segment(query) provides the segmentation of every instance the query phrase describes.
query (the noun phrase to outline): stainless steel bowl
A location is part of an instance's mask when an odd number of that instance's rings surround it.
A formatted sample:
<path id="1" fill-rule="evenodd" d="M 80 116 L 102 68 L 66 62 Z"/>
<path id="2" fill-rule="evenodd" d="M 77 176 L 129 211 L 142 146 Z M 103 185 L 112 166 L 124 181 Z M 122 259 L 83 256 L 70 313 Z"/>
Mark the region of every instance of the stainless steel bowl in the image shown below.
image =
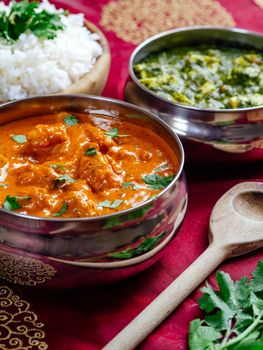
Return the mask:
<path id="1" fill-rule="evenodd" d="M 6 123 L 24 118 L 62 111 L 87 113 L 95 116 L 106 115 L 112 118 L 120 118 L 144 126 L 153 130 L 169 143 L 180 160 L 179 170 L 173 182 L 156 197 L 135 207 L 115 214 L 96 217 L 71 219 L 34 217 L 0 209 L 0 277 L 8 281 L 27 286 L 63 288 L 86 286 L 113 282 L 141 271 L 155 262 L 160 256 L 162 250 L 174 236 L 182 221 L 185 213 L 187 202 L 187 191 L 183 172 L 184 154 L 181 144 L 178 138 L 165 123 L 149 113 L 139 108 L 120 101 L 105 98 L 80 95 L 56 95 L 32 98 L 8 103 L 0 106 L 0 124 Z M 122 259 L 113 257 L 114 252 L 126 251 Z M 140 246 L 132 257 L 126 253 Z"/>
<path id="2" fill-rule="evenodd" d="M 263 106 L 250 108 L 234 109 L 203 109 L 168 101 L 162 98 L 142 85 L 137 78 L 133 69 L 134 65 L 150 54 L 167 48 L 179 46 L 217 43 L 218 47 L 223 46 L 254 48 L 263 52 L 263 35 L 245 30 L 233 28 L 198 26 L 171 30 L 157 35 L 145 41 L 135 49 L 130 59 L 129 65 L 130 79 L 126 82 L 125 93 L 125 100 L 144 108 L 163 119 L 185 142 L 186 154 L 192 161 L 205 162 L 209 161 L 216 162 L 230 162 L 234 161 L 243 162 L 259 160 L 263 160 Z"/>

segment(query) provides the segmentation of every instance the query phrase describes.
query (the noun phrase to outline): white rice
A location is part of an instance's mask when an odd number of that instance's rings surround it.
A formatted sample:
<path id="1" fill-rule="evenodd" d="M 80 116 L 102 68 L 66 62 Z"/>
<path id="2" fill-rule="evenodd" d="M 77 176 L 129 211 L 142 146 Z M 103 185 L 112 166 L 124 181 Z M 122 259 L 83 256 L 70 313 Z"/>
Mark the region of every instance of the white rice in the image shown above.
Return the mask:
<path id="1" fill-rule="evenodd" d="M 61 14 L 61 19 L 65 27 L 63 30 L 57 31 L 57 37 L 51 40 L 43 39 L 37 37 L 31 33 L 27 33 L 21 34 L 18 40 L 13 44 L 8 44 L 2 40 L 0 42 L 0 100 L 18 99 L 36 95 L 55 93 L 67 88 L 91 70 L 96 60 L 102 53 L 102 48 L 97 41 L 99 38 L 97 34 L 93 34 L 84 27 L 84 18 L 83 14 L 71 14 L 67 16 Z M 46 0 L 44 0 L 39 7 L 51 12 L 58 12 L 63 13 L 63 10 L 58 10 Z M 0 11 L 8 11 L 9 7 L 0 2 Z"/>

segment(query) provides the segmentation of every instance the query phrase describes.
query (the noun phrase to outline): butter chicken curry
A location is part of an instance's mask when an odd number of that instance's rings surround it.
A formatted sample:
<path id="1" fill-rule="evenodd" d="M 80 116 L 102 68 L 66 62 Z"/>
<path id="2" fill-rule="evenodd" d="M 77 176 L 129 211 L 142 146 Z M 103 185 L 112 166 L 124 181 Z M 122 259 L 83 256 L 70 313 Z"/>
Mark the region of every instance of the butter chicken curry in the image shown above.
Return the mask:
<path id="1" fill-rule="evenodd" d="M 172 181 L 178 169 L 179 163 L 175 153 L 165 141 L 153 131 L 131 122 L 99 116 L 93 117 L 83 114 L 71 114 L 62 111 L 61 113 L 24 119 L 0 126 L 1 133 L 0 156 L 0 198 L 3 208 L 34 216 L 49 217 L 85 217 L 109 214 L 135 206 L 139 203 L 147 200 L 159 193 Z"/>

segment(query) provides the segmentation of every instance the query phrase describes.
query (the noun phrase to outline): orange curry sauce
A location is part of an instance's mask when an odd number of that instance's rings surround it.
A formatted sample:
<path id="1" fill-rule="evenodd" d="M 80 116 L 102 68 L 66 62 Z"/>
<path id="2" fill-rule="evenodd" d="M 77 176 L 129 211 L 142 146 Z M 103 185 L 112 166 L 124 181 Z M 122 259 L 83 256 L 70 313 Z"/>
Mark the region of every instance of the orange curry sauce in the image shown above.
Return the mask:
<path id="1" fill-rule="evenodd" d="M 170 146 L 154 132 L 136 124 L 119 120 L 80 114 L 71 115 L 65 112 L 25 119 L 0 126 L 1 139 L 0 150 L 0 200 L 3 208 L 30 215 L 45 217 L 83 217 L 109 214 L 132 207 L 156 195 L 171 182 L 178 169 L 179 161 Z"/>

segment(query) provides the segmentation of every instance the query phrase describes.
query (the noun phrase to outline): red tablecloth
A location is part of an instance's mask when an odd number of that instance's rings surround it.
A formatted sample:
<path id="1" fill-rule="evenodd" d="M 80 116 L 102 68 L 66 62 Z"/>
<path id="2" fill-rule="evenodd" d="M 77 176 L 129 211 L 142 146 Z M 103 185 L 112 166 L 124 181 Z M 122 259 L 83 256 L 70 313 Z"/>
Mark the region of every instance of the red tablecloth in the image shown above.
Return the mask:
<path id="1" fill-rule="evenodd" d="M 0 311 L 1 309 L 1 296 L 6 292 L 13 308 L 13 315 L 24 313 L 38 319 L 41 336 L 43 340 L 42 347 L 27 344 L 23 349 L 42 349 L 59 350 L 92 350 L 99 349 L 104 345 L 150 302 L 198 256 L 207 247 L 207 229 L 210 212 L 217 199 L 232 186 L 241 181 L 248 180 L 263 180 L 263 168 L 262 164 L 240 166 L 230 169 L 219 170 L 204 166 L 185 169 L 189 186 L 189 205 L 183 226 L 161 260 L 146 271 L 121 283 L 96 290 L 84 290 L 80 292 L 63 291 L 44 294 L 33 290 L 29 291 L 13 285 L 9 285 L 4 280 L 0 280 Z M 113 22 L 113 29 L 120 33 L 124 24 L 133 14 L 121 11 L 111 18 L 106 16 L 109 9 L 107 0 L 76 0 L 78 1 L 63 0 L 54 2 L 74 12 L 84 12 L 87 18 L 100 26 L 109 40 L 112 52 L 112 63 L 110 76 L 103 95 L 122 99 L 124 83 L 128 75 L 127 64 L 134 45 L 117 37 L 113 31 L 106 30 L 100 23 L 109 28 L 109 21 Z M 199 294 L 198 290 L 186 300 L 139 348 L 144 350 L 187 349 L 187 337 L 189 321 L 201 315 L 196 300 Z M 216 24 L 235 24 L 240 27 L 263 31 L 263 11 L 251 0 L 221 0 L 222 8 L 216 2 L 215 14 L 221 22 Z M 222 265 L 221 269 L 230 272 L 234 279 L 244 275 L 248 276 L 259 260 L 263 258 L 263 250 L 229 261 Z M 216 1 L 208 0 L 173 0 L 185 4 L 186 18 L 190 24 L 206 22 L 210 23 L 208 18 L 198 18 L 191 12 L 197 9 L 195 3 L 206 8 L 209 1 L 214 6 Z M 162 0 L 142 0 L 142 9 L 154 24 L 155 19 L 150 9 L 170 2 Z M 6 346 L 0 317 L 0 349 L 21 349 L 21 347 Z M 23 308 L 15 302 L 14 294 L 22 300 Z M 138 0 L 126 0 L 127 3 L 136 5 Z M 114 6 L 121 5 L 124 0 L 116 0 Z M 173 16 L 172 20 L 181 24 L 180 19 Z M 214 273 L 210 278 L 212 285 L 214 280 Z M 125 39 L 129 41 L 129 33 Z M 169 7 L 165 10 L 169 13 Z"/>

